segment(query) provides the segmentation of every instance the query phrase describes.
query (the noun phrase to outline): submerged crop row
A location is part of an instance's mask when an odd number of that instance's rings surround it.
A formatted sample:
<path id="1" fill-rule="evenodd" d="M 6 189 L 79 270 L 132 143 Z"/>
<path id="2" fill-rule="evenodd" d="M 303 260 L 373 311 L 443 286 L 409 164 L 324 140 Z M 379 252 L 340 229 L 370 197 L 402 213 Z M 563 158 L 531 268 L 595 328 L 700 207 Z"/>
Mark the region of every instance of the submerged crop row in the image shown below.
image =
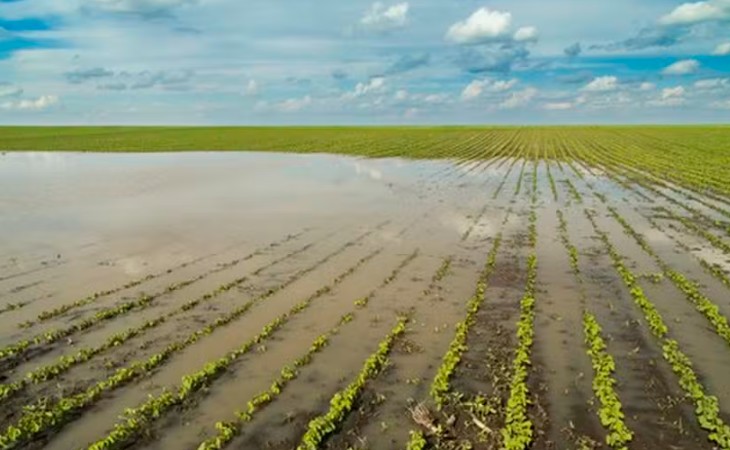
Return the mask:
<path id="1" fill-rule="evenodd" d="M 475 322 L 477 313 L 485 299 L 485 294 L 489 278 L 496 264 L 496 258 L 502 237 L 500 233 L 493 239 L 493 244 L 481 273 L 474 293 L 467 305 L 467 313 L 464 320 L 456 325 L 455 335 L 436 373 L 430 389 L 430 394 L 439 409 L 447 402 L 447 395 L 450 390 L 450 379 L 464 352 L 467 348 L 466 343 L 468 332 Z"/>
<path id="2" fill-rule="evenodd" d="M 27 408 L 15 425 L 11 425 L 0 436 L 0 445 L 10 447 L 16 444 L 29 441 L 45 431 L 59 427 L 75 417 L 79 411 L 89 406 L 98 400 L 102 393 L 115 389 L 147 374 L 167 361 L 170 357 L 195 343 L 201 339 L 213 333 L 216 329 L 231 323 L 249 311 L 251 307 L 267 299 L 293 282 L 295 275 L 283 284 L 270 290 L 228 313 L 222 315 L 212 323 L 197 330 L 185 338 L 167 345 L 164 350 L 151 356 L 145 360 L 136 362 L 117 370 L 113 375 L 77 394 L 61 398 L 51 404 L 41 401 Z M 295 307 L 295 311 L 286 314 L 286 318 L 302 310 L 314 300 L 328 292 L 332 286 L 340 283 L 366 262 L 377 255 L 382 250 L 377 250 L 364 257 L 340 275 L 334 279 L 333 284 L 322 288 Z M 266 337 L 286 321 L 281 316 L 261 335 Z M 255 342 L 250 341 L 246 350 Z"/>
<path id="3" fill-rule="evenodd" d="M 280 395 L 285 386 L 298 377 L 302 368 L 311 363 L 313 356 L 327 346 L 334 336 L 340 332 L 342 326 L 354 320 L 358 310 L 365 308 L 378 289 L 382 288 L 393 282 L 404 268 L 418 255 L 416 251 L 403 260 L 375 289 L 366 296 L 355 301 L 355 309 L 343 315 L 334 327 L 319 336 L 312 344 L 306 352 L 292 363 L 282 368 L 278 377 L 271 384 L 269 389 L 256 395 L 248 402 L 245 410 L 235 411 L 236 421 L 217 422 L 215 426 L 218 433 L 200 444 L 198 450 L 215 450 L 224 448 L 240 431 L 244 424 L 251 421 L 255 413 L 271 402 Z"/>
<path id="4" fill-rule="evenodd" d="M 599 229 L 592 213 L 586 210 L 586 214 L 613 261 L 614 266 L 630 293 L 636 304 L 643 313 L 651 332 L 661 343 L 664 357 L 667 361 L 678 378 L 680 386 L 692 400 L 695 406 L 695 412 L 699 425 L 708 432 L 708 439 L 723 449 L 730 449 L 730 427 L 723 420 L 720 415 L 720 409 L 717 397 L 707 394 L 696 374 L 688 357 L 680 349 L 677 341 L 668 337 L 669 329 L 654 305 L 646 296 L 643 290 L 637 283 L 637 278 L 629 268 L 613 246 L 607 234 Z"/>
<path id="5" fill-rule="evenodd" d="M 172 283 L 152 294 L 142 294 L 137 299 L 125 302 L 115 306 L 104 308 L 79 322 L 67 327 L 47 331 L 34 336 L 6 346 L 0 349 L 0 359 L 7 358 L 16 358 L 24 355 L 28 350 L 40 346 L 52 344 L 80 332 L 85 331 L 103 322 L 109 321 L 133 311 L 145 309 L 153 305 L 154 301 L 162 296 L 171 294 L 204 279 L 213 274 L 227 270 L 259 254 L 264 249 L 261 249 L 241 258 L 234 259 L 182 281 Z M 255 270 L 248 276 L 237 279 L 234 283 L 238 285 L 245 281 L 251 276 L 256 275 L 273 265 L 311 248 L 315 244 L 311 243 Z M 68 304 L 68 311 L 76 305 Z"/>
<path id="6" fill-rule="evenodd" d="M 588 353 L 594 373 L 592 384 L 594 393 L 600 404 L 598 411 L 599 419 L 607 431 L 606 442 L 610 447 L 619 450 L 628 450 L 628 444 L 633 438 L 634 434 L 626 424 L 621 402 L 615 388 L 617 382 L 614 376 L 616 366 L 614 358 L 608 353 L 606 342 L 602 334 L 602 330 L 596 316 L 589 312 L 579 265 L 577 248 L 571 243 L 566 221 L 561 210 L 556 210 L 559 221 L 559 234 L 570 260 L 571 267 L 575 278 L 579 285 L 583 306 L 583 324 L 584 338 Z"/>
<path id="7" fill-rule="evenodd" d="M 506 413 L 505 424 L 501 431 L 504 448 L 508 450 L 521 450 L 527 448 L 533 440 L 533 424 L 528 416 L 527 409 L 530 402 L 527 380 L 531 363 L 530 355 L 534 337 L 534 321 L 535 289 L 537 278 L 537 257 L 536 253 L 537 235 L 537 230 L 536 226 L 537 218 L 534 208 L 534 196 L 533 198 L 533 208 L 530 212 L 528 236 L 531 250 L 527 260 L 527 278 L 524 293 L 520 303 L 520 316 L 517 326 L 517 345 L 512 362 L 512 378 L 510 382 L 510 392 L 506 407 Z"/>

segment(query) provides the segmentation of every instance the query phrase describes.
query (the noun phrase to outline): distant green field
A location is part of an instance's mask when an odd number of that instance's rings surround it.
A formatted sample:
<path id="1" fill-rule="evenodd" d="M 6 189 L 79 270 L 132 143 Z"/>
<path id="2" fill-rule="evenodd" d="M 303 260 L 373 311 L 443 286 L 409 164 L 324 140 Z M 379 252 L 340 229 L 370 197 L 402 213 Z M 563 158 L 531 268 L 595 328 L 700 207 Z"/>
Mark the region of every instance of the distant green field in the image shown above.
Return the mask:
<path id="1" fill-rule="evenodd" d="M 505 157 L 584 162 L 593 166 L 609 168 L 619 160 L 631 161 L 634 166 L 663 178 L 701 189 L 708 189 L 726 194 L 730 192 L 730 126 L 615 126 L 535 127 L 451 127 L 0 127 L 0 150 L 126 152 L 192 151 L 196 150 L 314 152 L 333 153 L 373 157 L 398 157 L 424 159 L 482 160 Z"/>

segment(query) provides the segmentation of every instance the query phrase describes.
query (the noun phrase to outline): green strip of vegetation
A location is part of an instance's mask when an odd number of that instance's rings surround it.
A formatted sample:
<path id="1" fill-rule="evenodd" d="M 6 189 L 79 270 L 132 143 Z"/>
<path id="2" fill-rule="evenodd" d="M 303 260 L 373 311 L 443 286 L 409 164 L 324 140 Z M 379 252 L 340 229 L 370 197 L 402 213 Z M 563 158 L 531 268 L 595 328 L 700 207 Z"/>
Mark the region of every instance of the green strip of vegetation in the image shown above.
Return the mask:
<path id="1" fill-rule="evenodd" d="M 296 450 L 317 450 L 325 439 L 334 432 L 354 406 L 357 399 L 368 381 L 378 375 L 386 364 L 389 355 L 397 339 L 404 334 L 409 320 L 408 316 L 400 317 L 396 325 L 384 339 L 380 342 L 376 351 L 368 357 L 359 373 L 348 386 L 334 395 L 330 401 L 330 408 L 326 413 L 311 420 Z"/>

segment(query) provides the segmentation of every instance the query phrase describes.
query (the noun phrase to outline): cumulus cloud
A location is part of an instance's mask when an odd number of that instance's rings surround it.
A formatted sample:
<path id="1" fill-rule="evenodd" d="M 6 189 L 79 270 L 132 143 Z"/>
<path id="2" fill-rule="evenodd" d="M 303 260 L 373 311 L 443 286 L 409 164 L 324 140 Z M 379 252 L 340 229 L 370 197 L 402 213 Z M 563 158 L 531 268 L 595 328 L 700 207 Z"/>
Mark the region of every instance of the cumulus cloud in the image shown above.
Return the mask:
<path id="1" fill-rule="evenodd" d="M 408 20 L 409 4 L 405 2 L 387 6 L 381 2 L 374 2 L 371 6 L 360 20 L 360 24 L 367 29 L 378 31 L 387 31 L 402 28 L 406 26 Z"/>
<path id="2" fill-rule="evenodd" d="M 685 3 L 680 5 L 669 13 L 660 18 L 659 23 L 663 25 L 685 25 L 726 19 L 730 18 L 730 3 L 726 0 L 710 0 L 691 3 Z"/>
<path id="3" fill-rule="evenodd" d="M 656 87 L 657 86 L 653 83 L 649 82 L 642 82 L 639 86 L 639 90 L 644 91 L 650 91 L 655 89 Z"/>
<path id="4" fill-rule="evenodd" d="M 342 97 L 344 99 L 352 99 L 365 96 L 366 95 L 383 91 L 385 87 L 385 77 L 380 76 L 371 78 L 368 82 L 361 82 L 357 83 L 353 90 L 345 93 Z"/>
<path id="5" fill-rule="evenodd" d="M 598 45 L 591 47 L 614 51 L 619 50 L 637 50 L 660 47 L 669 47 L 697 36 L 707 36 L 708 29 L 703 27 L 714 25 L 724 29 L 730 21 L 730 0 L 708 0 L 696 2 L 683 3 L 658 19 L 655 24 L 641 29 L 635 36 L 625 40 L 603 45 Z"/>
<path id="6" fill-rule="evenodd" d="M 393 63 L 385 70 L 384 75 L 392 75 L 407 72 L 429 64 L 430 56 L 428 53 L 424 53 L 416 55 L 403 55 Z"/>
<path id="7" fill-rule="evenodd" d="M 691 59 L 684 60 L 678 61 L 668 66 L 662 70 L 662 74 L 667 75 L 686 75 L 695 73 L 699 70 L 700 64 L 697 60 Z"/>
<path id="8" fill-rule="evenodd" d="M 464 100 L 470 100 L 478 97 L 481 95 L 484 85 L 488 82 L 485 80 L 474 80 L 467 85 L 463 90 L 460 97 Z"/>
<path id="9" fill-rule="evenodd" d="M 524 89 L 513 93 L 506 99 L 499 104 L 500 109 L 514 109 L 526 106 L 536 97 L 539 92 L 536 88 L 528 87 Z"/>
<path id="10" fill-rule="evenodd" d="M 509 35 L 509 31 L 512 23 L 512 13 L 493 10 L 483 7 L 477 10 L 466 19 L 455 23 L 449 28 L 446 34 L 447 39 L 456 43 L 465 44 L 472 44 L 503 39 Z"/>
<path id="11" fill-rule="evenodd" d="M 618 87 L 618 78 L 614 76 L 601 76 L 593 79 L 592 81 L 582 88 L 583 91 L 592 92 L 606 92 L 616 90 Z"/>
<path id="12" fill-rule="evenodd" d="M 26 111 L 41 111 L 49 108 L 58 103 L 59 100 L 57 96 L 53 95 L 46 95 L 33 99 L 25 99 L 0 103 L 0 108 L 5 110 Z"/>
<path id="13" fill-rule="evenodd" d="M 582 48 L 580 43 L 578 42 L 577 42 L 567 47 L 563 50 L 564 54 L 569 57 L 575 57 L 579 56 L 582 52 Z"/>
<path id="14" fill-rule="evenodd" d="M 571 102 L 550 102 L 543 105 L 543 109 L 551 111 L 559 111 L 572 109 L 575 105 Z"/>
<path id="15" fill-rule="evenodd" d="M 304 97 L 298 98 L 293 98 L 287 99 L 277 105 L 279 110 L 286 112 L 295 112 L 299 111 L 308 106 L 312 104 L 312 99 L 310 95 L 305 95 Z"/>
<path id="16" fill-rule="evenodd" d="M 730 55 L 730 42 L 726 42 L 717 45 L 713 52 L 714 55 Z"/>
<path id="17" fill-rule="evenodd" d="M 526 27 L 522 27 L 517 30 L 514 34 L 513 39 L 518 42 L 532 42 L 537 41 L 538 37 L 538 31 L 536 27 L 532 26 L 528 26 Z"/>
<path id="18" fill-rule="evenodd" d="M 66 73 L 65 76 L 69 83 L 76 84 L 80 84 L 87 81 L 97 79 L 105 78 L 114 76 L 114 72 L 110 70 L 100 67 L 85 69 L 79 69 Z"/>
<path id="19" fill-rule="evenodd" d="M 518 79 L 500 80 L 495 80 L 486 79 L 482 80 L 474 80 L 467 85 L 462 91 L 461 95 L 461 99 L 466 101 L 474 99 L 480 96 L 484 92 L 492 92 L 494 93 L 505 92 L 513 88 L 518 83 Z"/>
<path id="20" fill-rule="evenodd" d="M 677 87 L 664 88 L 661 92 L 659 98 L 654 100 L 649 101 L 649 104 L 657 106 L 677 106 L 682 104 L 686 101 L 684 96 L 686 91 L 683 86 L 675 86 Z"/>
<path id="21" fill-rule="evenodd" d="M 711 79 L 707 79 L 699 80 L 694 83 L 694 87 L 700 90 L 711 90 L 722 89 L 730 86 L 730 78 L 715 78 Z"/>

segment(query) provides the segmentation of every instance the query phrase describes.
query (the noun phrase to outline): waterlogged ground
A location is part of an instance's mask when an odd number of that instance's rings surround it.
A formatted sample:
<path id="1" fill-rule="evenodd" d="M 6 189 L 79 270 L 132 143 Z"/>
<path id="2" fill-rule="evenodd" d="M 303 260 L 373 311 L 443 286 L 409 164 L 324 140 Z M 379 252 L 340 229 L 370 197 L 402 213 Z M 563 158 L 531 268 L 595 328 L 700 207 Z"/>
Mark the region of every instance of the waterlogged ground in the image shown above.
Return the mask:
<path id="1" fill-rule="evenodd" d="M 470 162 L 369 159 L 313 154 L 191 152 L 159 154 L 11 153 L 0 158 L 0 448 L 106 448 L 379 449 L 402 448 L 445 448 L 514 448 L 518 439 L 535 449 L 593 448 L 672 449 L 726 448 L 686 391 L 696 385 L 720 407 L 711 418 L 717 428 L 730 421 L 729 343 L 730 285 L 730 201 L 661 181 L 628 166 L 504 158 Z M 686 367 L 666 355 L 665 347 L 671 339 L 688 359 L 694 384 L 687 381 Z M 527 404 L 515 406 L 520 387 L 525 387 Z M 527 351 L 527 359 L 516 358 L 517 347 Z M 656 333 L 658 319 L 667 331 Z M 535 334 L 517 333 L 518 325 Z"/>

